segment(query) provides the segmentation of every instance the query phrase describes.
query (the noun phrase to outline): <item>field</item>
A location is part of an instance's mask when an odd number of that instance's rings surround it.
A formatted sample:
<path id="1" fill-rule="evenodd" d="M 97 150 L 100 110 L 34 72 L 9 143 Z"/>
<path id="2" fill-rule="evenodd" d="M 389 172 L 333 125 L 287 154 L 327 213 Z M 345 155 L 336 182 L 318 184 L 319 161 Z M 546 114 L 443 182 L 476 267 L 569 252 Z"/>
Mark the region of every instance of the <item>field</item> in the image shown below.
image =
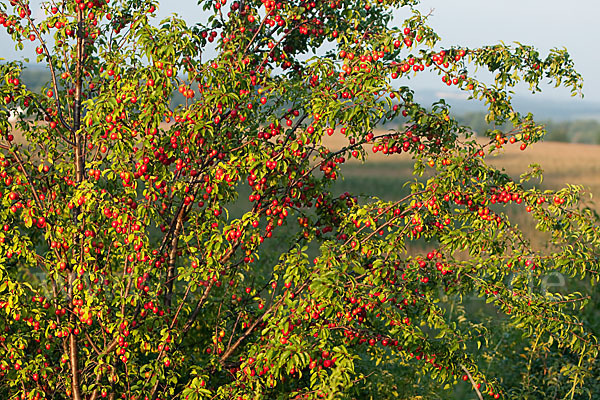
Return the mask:
<path id="1" fill-rule="evenodd" d="M 508 145 L 502 150 L 493 155 L 486 158 L 487 162 L 497 168 L 505 170 L 509 175 L 518 180 L 519 176 L 528 170 L 528 166 L 533 163 L 539 163 L 545 173 L 541 187 L 549 189 L 557 189 L 563 187 L 566 183 L 583 185 L 588 193 L 596 199 L 600 196 L 600 146 L 595 145 L 555 142 L 542 142 L 530 146 L 525 151 L 521 151 L 517 145 Z M 388 198 L 408 179 L 412 179 L 412 163 L 407 155 L 399 155 L 389 156 L 379 153 L 369 155 L 367 164 L 362 164 L 354 160 L 346 164 L 342 170 L 347 184 L 365 193 L 369 193 Z M 338 149 L 344 144 L 345 138 L 333 136 L 327 139 L 326 144 L 332 149 Z"/>

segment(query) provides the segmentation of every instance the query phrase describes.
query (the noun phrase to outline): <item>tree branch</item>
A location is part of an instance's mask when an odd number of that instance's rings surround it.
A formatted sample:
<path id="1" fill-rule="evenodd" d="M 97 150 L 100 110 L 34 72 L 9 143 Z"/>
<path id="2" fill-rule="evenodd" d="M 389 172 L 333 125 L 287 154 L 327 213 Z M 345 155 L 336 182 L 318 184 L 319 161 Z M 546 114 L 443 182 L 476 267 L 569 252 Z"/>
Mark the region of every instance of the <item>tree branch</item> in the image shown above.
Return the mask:
<path id="1" fill-rule="evenodd" d="M 477 386 L 477 385 L 473 379 L 472 375 L 470 373 L 466 367 L 462 364 L 460 364 L 460 366 L 466 374 L 469 380 L 479 399 L 479 400 L 483 400 L 483 397 Z"/>

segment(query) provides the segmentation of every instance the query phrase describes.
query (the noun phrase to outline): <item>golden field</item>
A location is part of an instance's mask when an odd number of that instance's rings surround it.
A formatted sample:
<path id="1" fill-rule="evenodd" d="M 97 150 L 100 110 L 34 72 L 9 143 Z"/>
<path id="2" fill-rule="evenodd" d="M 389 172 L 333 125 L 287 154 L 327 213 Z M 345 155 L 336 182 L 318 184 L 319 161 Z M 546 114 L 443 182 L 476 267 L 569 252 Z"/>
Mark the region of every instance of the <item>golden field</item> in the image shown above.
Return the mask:
<path id="1" fill-rule="evenodd" d="M 542 142 L 528 146 L 526 150 L 521 151 L 518 144 L 506 144 L 504 148 L 491 155 L 486 155 L 486 161 L 497 168 L 505 170 L 509 175 L 518 180 L 519 176 L 529 170 L 528 166 L 534 163 L 539 164 L 544 172 L 541 186 L 538 180 L 535 185 L 550 189 L 557 189 L 564 187 L 566 183 L 583 185 L 596 201 L 600 196 L 600 146 L 595 145 L 555 142 Z M 343 175 L 348 178 L 367 178 L 371 176 L 378 179 L 395 176 L 409 178 L 412 173 L 412 166 L 408 156 L 404 154 L 389 156 L 379 153 L 372 154 L 369 147 L 368 152 L 368 159 L 365 165 L 359 165 L 355 160 L 348 163 L 343 169 Z M 335 134 L 331 137 L 326 137 L 325 144 L 333 150 L 347 144 L 347 139 L 340 134 Z"/>

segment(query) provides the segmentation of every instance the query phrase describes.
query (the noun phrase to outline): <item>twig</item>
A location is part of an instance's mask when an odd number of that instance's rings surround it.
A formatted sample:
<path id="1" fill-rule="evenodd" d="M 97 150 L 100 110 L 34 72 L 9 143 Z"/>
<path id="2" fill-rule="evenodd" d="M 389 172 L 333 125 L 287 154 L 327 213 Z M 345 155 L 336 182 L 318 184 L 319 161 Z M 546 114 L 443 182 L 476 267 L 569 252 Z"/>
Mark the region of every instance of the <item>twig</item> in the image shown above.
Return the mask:
<path id="1" fill-rule="evenodd" d="M 462 364 L 460 364 L 460 366 L 466 374 L 471 384 L 477 395 L 480 400 L 483 400 L 483 397 L 476 384 L 472 376 L 466 367 Z"/>

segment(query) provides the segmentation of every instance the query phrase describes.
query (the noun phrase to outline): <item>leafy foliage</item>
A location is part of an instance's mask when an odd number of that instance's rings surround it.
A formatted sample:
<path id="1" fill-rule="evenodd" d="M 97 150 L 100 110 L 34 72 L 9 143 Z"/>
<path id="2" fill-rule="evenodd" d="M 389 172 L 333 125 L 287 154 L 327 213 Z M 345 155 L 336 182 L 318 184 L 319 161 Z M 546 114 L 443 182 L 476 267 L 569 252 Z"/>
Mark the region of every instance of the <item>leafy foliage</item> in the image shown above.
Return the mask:
<path id="1" fill-rule="evenodd" d="M 3 398 L 53 399 L 348 398 L 405 398 L 443 393 L 468 380 L 470 391 L 499 398 L 591 397 L 597 390 L 597 338 L 581 311 L 591 299 L 592 285 L 598 282 L 599 234 L 598 214 L 579 206 L 581 187 L 572 185 L 558 191 L 543 191 L 523 185 L 540 174 L 534 169 L 517 181 L 487 164 L 484 156 L 514 142 L 523 149 L 543 138 L 544 129 L 510 105 L 510 88 L 521 79 L 537 91 L 542 78 L 579 92 L 582 82 L 565 50 L 553 50 L 545 59 L 527 45 L 437 49 L 438 38 L 412 0 L 244 1 L 199 1 L 210 17 L 191 28 L 176 16 L 153 24 L 157 2 L 148 0 L 80 1 L 45 4 L 46 20 L 34 22 L 24 0 L 0 3 L 1 21 L 19 48 L 23 40 L 37 40 L 39 60 L 49 64 L 52 80 L 37 92 L 21 83 L 22 65 L 13 61 L 1 65 L 0 162 L 0 294 L 1 298 L 0 393 Z M 415 177 L 403 197 L 392 200 L 333 193 L 332 183 L 342 178 L 343 166 L 350 159 L 366 160 L 370 151 L 411 160 Z M 412 89 L 395 83 L 427 71 L 488 105 L 487 121 L 511 124 L 510 130 L 489 130 L 484 145 L 454 119 L 443 99 L 429 108 L 415 103 Z M 551 239 L 545 249 L 535 249 L 507 216 L 508 207 L 523 207 Z M 554 273 L 582 283 L 561 293 L 547 291 L 547 277 Z M 484 84 L 468 72 L 475 66 L 497 73 L 493 85 Z M 401 27 L 389 26 L 393 8 L 412 11 Z M 382 132 L 376 128 L 401 115 L 408 121 L 401 128 Z M 347 144 L 340 149 L 328 148 L 324 136 L 340 135 Z M 479 313 L 469 309 L 473 296 L 488 303 Z M 187 101 L 173 107 L 173 93 L 180 93 Z M 13 127 L 8 123 L 10 113 L 20 116 Z"/>

